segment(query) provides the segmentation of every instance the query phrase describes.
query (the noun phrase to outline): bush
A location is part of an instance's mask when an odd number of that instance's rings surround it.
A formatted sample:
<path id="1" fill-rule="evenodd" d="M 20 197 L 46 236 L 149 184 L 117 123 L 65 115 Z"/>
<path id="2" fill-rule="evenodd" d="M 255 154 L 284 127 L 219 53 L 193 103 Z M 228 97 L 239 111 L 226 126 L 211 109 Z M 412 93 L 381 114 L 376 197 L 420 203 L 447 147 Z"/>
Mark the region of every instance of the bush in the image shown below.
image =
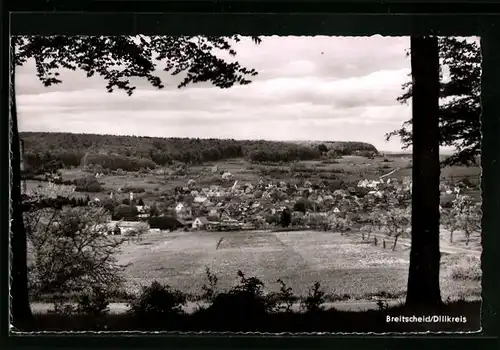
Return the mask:
<path id="1" fill-rule="evenodd" d="M 292 307 L 297 298 L 298 297 L 294 296 L 292 288 L 287 286 L 281 279 L 276 280 L 280 285 L 280 289 L 278 293 L 271 293 L 268 298 L 270 305 L 274 309 L 271 311 L 278 312 L 293 312 Z"/>
<path id="2" fill-rule="evenodd" d="M 122 188 L 122 192 L 126 193 L 129 192 L 137 193 L 141 193 L 145 192 L 145 189 L 141 187 L 136 187 L 128 186 L 130 187 L 126 187 Z"/>
<path id="3" fill-rule="evenodd" d="M 82 159 L 81 163 L 85 166 L 89 166 L 100 165 L 103 169 L 116 170 L 134 171 L 138 171 L 142 168 L 147 168 L 154 169 L 157 165 L 150 159 L 135 157 L 129 157 L 116 154 L 86 154 Z"/>
<path id="4" fill-rule="evenodd" d="M 296 203 L 294 204 L 293 211 L 301 212 L 305 214 L 307 210 L 313 210 L 313 202 L 312 202 L 306 198 L 301 197 L 303 198 L 298 199 Z"/>
<path id="5" fill-rule="evenodd" d="M 367 158 L 373 158 L 375 154 L 375 152 L 371 151 L 364 150 L 360 151 L 356 151 L 355 153 L 358 157 L 359 156 Z"/>
<path id="6" fill-rule="evenodd" d="M 207 310 L 217 315 L 222 316 L 235 322 L 244 322 L 251 325 L 253 321 L 260 319 L 266 315 L 266 313 L 274 309 L 275 305 L 272 299 L 265 297 L 263 292 L 264 284 L 261 280 L 255 277 L 246 278 L 242 271 L 237 271 L 240 278 L 240 283 L 228 292 L 216 295 L 211 306 Z"/>
<path id="7" fill-rule="evenodd" d="M 171 289 L 170 286 L 161 284 L 155 280 L 150 286 L 144 287 L 141 294 L 130 303 L 130 312 L 140 317 L 154 318 L 155 317 L 183 313 L 182 306 L 186 304 L 186 296 L 180 291 Z"/>
<path id="8" fill-rule="evenodd" d="M 207 267 L 206 268 L 205 273 L 208 280 L 208 287 L 205 283 L 202 287 L 203 290 L 202 299 L 211 302 L 215 299 L 216 295 L 216 288 L 218 280 L 217 276 Z"/>
<path id="9" fill-rule="evenodd" d="M 328 182 L 328 189 L 332 192 L 337 191 L 335 190 L 343 189 L 346 187 L 344 181 L 340 180 L 333 180 Z"/>
<path id="10" fill-rule="evenodd" d="M 480 281 L 482 276 L 481 265 L 480 259 L 470 256 L 462 256 L 451 268 L 451 277 L 453 280 L 466 281 Z"/>
<path id="11" fill-rule="evenodd" d="M 95 316 L 100 316 L 109 312 L 109 296 L 107 291 L 99 287 L 94 286 L 90 292 L 84 294 L 79 298 L 77 308 L 77 312 L 80 313 L 87 314 Z"/>
<path id="12" fill-rule="evenodd" d="M 82 192 L 90 192 L 94 193 L 103 191 L 102 185 L 101 185 L 95 177 L 90 176 L 90 177 L 76 179 L 72 182 L 76 186 L 75 191 Z"/>
<path id="13" fill-rule="evenodd" d="M 311 289 L 310 289 L 306 298 L 302 303 L 302 308 L 307 312 L 317 312 L 323 310 L 323 306 L 321 305 L 325 303 L 325 293 L 321 289 L 320 282 L 315 282 Z"/>
<path id="14" fill-rule="evenodd" d="M 115 220 L 128 219 L 136 217 L 138 213 L 136 206 L 130 205 L 121 204 L 115 208 L 112 219 Z"/>

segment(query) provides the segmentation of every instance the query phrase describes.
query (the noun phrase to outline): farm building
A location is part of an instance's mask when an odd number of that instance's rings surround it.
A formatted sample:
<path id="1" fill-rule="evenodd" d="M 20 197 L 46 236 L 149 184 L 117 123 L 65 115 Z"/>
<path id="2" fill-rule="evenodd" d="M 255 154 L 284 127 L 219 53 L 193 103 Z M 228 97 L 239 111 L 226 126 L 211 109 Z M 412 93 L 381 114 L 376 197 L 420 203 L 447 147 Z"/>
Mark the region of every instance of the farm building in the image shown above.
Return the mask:
<path id="1" fill-rule="evenodd" d="M 165 216 L 159 216 L 157 217 L 150 217 L 148 221 L 149 221 L 150 227 L 152 229 L 169 230 L 173 230 L 187 227 L 188 224 L 182 220 L 173 217 Z"/>
<path id="2" fill-rule="evenodd" d="M 208 229 L 212 226 L 210 221 L 205 217 L 198 217 L 193 221 L 192 226 L 192 228 L 195 229 Z"/>

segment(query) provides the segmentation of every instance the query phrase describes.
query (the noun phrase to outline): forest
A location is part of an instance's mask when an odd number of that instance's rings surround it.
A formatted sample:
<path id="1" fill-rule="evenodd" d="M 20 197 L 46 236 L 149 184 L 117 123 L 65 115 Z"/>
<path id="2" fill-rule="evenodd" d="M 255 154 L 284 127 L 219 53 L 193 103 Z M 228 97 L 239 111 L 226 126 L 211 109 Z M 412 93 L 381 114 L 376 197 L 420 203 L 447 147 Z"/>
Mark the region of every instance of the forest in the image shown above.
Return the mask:
<path id="1" fill-rule="evenodd" d="M 103 169 L 115 170 L 136 171 L 142 168 L 153 168 L 179 162 L 191 164 L 199 164 L 212 161 L 218 161 L 230 158 L 244 158 L 253 162 L 287 162 L 299 160 L 312 160 L 320 158 L 326 151 L 331 150 L 345 155 L 359 151 L 370 151 L 377 153 L 375 147 L 369 144 L 358 142 L 327 142 L 317 145 L 306 145 L 290 142 L 255 140 L 181 138 L 167 138 L 66 133 L 32 132 L 24 132 L 19 134 L 24 144 L 24 164 L 26 168 L 37 170 L 43 170 L 49 166 L 60 168 L 100 165 Z"/>

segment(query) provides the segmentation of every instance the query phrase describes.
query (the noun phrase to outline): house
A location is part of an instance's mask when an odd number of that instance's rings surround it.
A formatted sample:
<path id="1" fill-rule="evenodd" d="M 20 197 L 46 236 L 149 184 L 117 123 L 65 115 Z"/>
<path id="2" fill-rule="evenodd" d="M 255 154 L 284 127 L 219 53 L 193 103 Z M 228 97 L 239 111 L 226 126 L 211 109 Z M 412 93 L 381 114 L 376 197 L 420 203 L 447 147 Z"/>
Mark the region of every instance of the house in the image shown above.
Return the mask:
<path id="1" fill-rule="evenodd" d="M 178 203 L 175 208 L 175 211 L 178 217 L 183 218 L 187 218 L 192 216 L 192 208 L 183 203 Z"/>
<path id="2" fill-rule="evenodd" d="M 195 229 L 200 229 L 207 228 L 210 226 L 211 222 L 205 217 L 198 217 L 193 221 L 192 226 L 192 228 Z"/>
<path id="3" fill-rule="evenodd" d="M 194 198 L 194 202 L 197 203 L 203 203 L 207 201 L 208 199 L 207 197 L 199 196 L 198 196 Z"/>
<path id="4" fill-rule="evenodd" d="M 224 180 L 228 180 L 232 179 L 233 175 L 229 172 L 226 172 L 222 174 L 222 179 Z"/>
<path id="5" fill-rule="evenodd" d="M 149 212 L 151 208 L 149 207 L 151 206 L 143 205 L 145 206 L 137 205 L 136 206 L 137 212 L 140 214 L 145 214 Z"/>

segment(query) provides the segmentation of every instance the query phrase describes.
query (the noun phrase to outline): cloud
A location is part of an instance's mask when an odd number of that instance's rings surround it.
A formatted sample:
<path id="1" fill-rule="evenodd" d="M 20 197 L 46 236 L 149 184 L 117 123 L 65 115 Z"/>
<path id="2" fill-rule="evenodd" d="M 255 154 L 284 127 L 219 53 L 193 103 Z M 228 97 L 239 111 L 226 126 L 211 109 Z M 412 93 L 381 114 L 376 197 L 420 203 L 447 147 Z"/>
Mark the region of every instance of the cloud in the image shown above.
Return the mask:
<path id="1" fill-rule="evenodd" d="M 221 89 L 198 83 L 182 89 L 176 88 L 180 78 L 173 78 L 164 72 L 158 72 L 167 85 L 161 90 L 151 87 L 145 80 L 136 80 L 138 87 L 131 98 L 122 92 L 106 93 L 104 80 L 99 77 L 87 78 L 83 72 L 61 71 L 62 84 L 44 88 L 37 79 L 33 62 L 29 62 L 17 70 L 16 83 L 20 130 L 31 131 L 57 131 L 143 135 L 173 137 L 214 137 L 276 139 L 354 140 L 372 142 L 377 148 L 397 151 L 401 149 L 398 139 L 388 144 L 384 140 L 384 134 L 397 128 L 410 117 L 410 107 L 398 103 L 395 98 L 401 94 L 401 85 L 409 79 L 410 66 L 404 50 L 409 47 L 409 37 L 283 37 L 263 37 L 262 45 L 255 45 L 248 37 L 235 45 L 237 55 L 233 59 L 250 68 L 255 68 L 259 73 L 250 85 Z"/>

